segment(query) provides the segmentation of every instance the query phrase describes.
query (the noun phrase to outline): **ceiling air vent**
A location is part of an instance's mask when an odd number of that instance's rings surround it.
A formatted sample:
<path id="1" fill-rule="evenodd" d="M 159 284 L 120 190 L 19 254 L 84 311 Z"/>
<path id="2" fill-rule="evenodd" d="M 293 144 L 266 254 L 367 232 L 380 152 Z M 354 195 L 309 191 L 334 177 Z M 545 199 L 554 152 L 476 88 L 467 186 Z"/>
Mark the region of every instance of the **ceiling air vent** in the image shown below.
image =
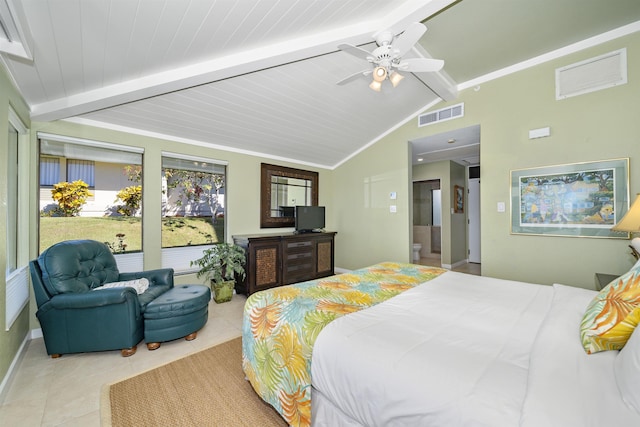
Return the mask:
<path id="1" fill-rule="evenodd" d="M 458 118 L 464 116 L 464 103 L 455 105 L 431 112 L 423 114 L 418 117 L 418 126 L 420 127 L 436 123 L 453 119 Z"/>
<path id="2" fill-rule="evenodd" d="M 556 100 L 559 100 L 608 88 L 627 83 L 627 72 L 626 47 L 606 54 L 560 68 L 556 69 Z"/>

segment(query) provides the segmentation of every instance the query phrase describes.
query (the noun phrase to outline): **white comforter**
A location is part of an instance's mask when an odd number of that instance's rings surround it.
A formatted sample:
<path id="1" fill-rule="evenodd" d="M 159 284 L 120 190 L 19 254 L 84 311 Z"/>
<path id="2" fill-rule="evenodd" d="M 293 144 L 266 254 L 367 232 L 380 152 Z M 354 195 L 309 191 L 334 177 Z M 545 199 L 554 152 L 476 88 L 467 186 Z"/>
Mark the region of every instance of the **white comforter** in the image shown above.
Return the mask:
<path id="1" fill-rule="evenodd" d="M 605 425 L 586 422 L 592 414 L 585 417 L 579 411 L 596 411 L 598 402 L 583 401 L 581 396 L 590 393 L 581 379 L 590 376 L 575 368 L 575 360 L 588 358 L 579 345 L 579 324 L 582 312 L 595 292 L 560 286 L 543 286 L 448 272 L 433 280 L 369 309 L 342 317 L 329 324 L 320 334 L 315 344 L 312 360 L 312 409 L 314 426 L 356 425 L 371 426 L 517 426 L 536 427 L 540 426 Z M 612 412 L 623 412 L 623 417 L 610 413 L 607 421 L 640 419 L 623 404 L 617 392 L 611 364 L 616 352 L 610 352 L 606 366 L 606 375 L 594 375 L 599 387 L 604 379 L 610 383 L 604 388 L 611 397 L 597 395 L 606 406 L 615 401 Z M 565 316 L 563 304 L 568 304 L 574 316 Z M 567 409 L 563 399 L 575 404 Z M 572 412 L 564 418 L 560 416 L 568 409 Z M 636 425 L 615 422 L 614 426 Z M 568 418 L 581 422 L 565 423 Z M 569 350 L 573 356 L 563 356 Z"/>
<path id="2" fill-rule="evenodd" d="M 585 308 L 593 297 L 594 292 L 560 285 L 554 285 L 554 297 L 552 306 L 542 325 L 532 349 L 527 388 L 520 425 L 524 427 L 552 426 L 563 427 L 582 427 L 621 426 L 640 427 L 640 415 L 626 405 L 622 399 L 614 375 L 614 361 L 619 351 L 606 351 L 587 355 L 581 345 L 578 336 L 579 327 Z"/>

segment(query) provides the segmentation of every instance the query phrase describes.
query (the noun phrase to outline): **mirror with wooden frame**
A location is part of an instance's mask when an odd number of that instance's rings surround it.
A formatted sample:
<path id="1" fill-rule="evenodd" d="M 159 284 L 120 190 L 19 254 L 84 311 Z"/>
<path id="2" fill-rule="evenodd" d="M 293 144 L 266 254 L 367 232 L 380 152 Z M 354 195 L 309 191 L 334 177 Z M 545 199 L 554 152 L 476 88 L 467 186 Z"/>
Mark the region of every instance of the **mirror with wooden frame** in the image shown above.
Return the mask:
<path id="1" fill-rule="evenodd" d="M 318 173 L 304 170 L 261 163 L 261 199 L 260 208 L 261 228 L 295 227 L 295 206 L 318 206 Z"/>

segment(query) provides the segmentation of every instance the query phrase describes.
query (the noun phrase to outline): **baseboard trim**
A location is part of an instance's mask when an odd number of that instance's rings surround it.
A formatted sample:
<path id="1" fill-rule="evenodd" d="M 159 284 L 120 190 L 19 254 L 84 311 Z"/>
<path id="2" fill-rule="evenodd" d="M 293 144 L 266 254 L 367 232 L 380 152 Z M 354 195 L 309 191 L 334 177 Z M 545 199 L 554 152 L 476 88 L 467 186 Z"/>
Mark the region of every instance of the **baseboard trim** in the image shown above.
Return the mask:
<path id="1" fill-rule="evenodd" d="M 17 368 L 20 362 L 24 356 L 26 352 L 27 344 L 31 339 L 31 334 L 29 331 L 25 336 L 5 376 L 0 384 L 0 405 L 3 404 L 10 384 L 15 374 Z"/>
<path id="2" fill-rule="evenodd" d="M 441 264 L 441 267 L 445 269 L 452 270 L 455 268 L 469 264 L 469 260 L 468 259 L 464 259 L 462 260 L 461 260 L 452 264 Z"/>

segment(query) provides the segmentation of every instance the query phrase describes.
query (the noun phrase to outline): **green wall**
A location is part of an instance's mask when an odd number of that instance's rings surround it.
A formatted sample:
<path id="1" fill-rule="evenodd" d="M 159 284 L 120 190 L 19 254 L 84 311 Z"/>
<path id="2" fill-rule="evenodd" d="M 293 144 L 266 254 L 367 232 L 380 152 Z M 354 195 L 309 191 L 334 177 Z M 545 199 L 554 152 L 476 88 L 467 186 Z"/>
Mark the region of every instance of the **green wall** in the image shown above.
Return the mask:
<path id="1" fill-rule="evenodd" d="M 482 264 L 483 274 L 541 283 L 562 283 L 588 288 L 594 288 L 594 272 L 623 273 L 632 265 L 632 257 L 628 255 L 627 241 L 615 239 L 578 238 L 510 235 L 510 214 L 496 212 L 496 203 L 500 201 L 509 202 L 509 186 L 510 170 L 549 165 L 628 157 L 630 161 L 630 193 L 633 200 L 640 189 L 640 123 L 638 119 L 640 108 L 640 82 L 637 78 L 640 74 L 640 34 L 635 34 L 537 67 L 484 85 L 478 92 L 468 91 L 465 98 L 471 111 L 486 110 L 479 113 L 481 126 L 481 170 Z M 554 69 L 618 49 L 627 47 L 628 83 L 617 87 L 556 101 Z M 551 137 L 528 140 L 528 130 L 546 126 L 551 127 Z"/>
<path id="2" fill-rule="evenodd" d="M 406 136 L 389 137 L 371 146 L 333 171 L 333 188 L 332 193 L 334 209 L 330 213 L 332 222 L 338 232 L 336 236 L 336 266 L 348 269 L 355 269 L 382 261 L 396 261 L 407 262 L 410 258 L 409 232 L 412 228 L 410 203 L 412 187 L 409 179 L 410 153 Z M 397 213 L 390 213 L 390 205 L 397 205 Z M 390 200 L 390 192 L 396 192 L 397 200 Z"/>
<path id="3" fill-rule="evenodd" d="M 6 331 L 5 319 L 6 309 L 6 268 L 7 255 L 6 251 L 7 227 L 7 185 L 8 181 L 6 164 L 4 163 L 8 157 L 8 123 L 9 105 L 19 115 L 25 125 L 29 125 L 28 109 L 21 96 L 14 88 L 3 67 L 0 67 L 0 202 L 0 273 L 0 321 L 1 327 L 0 332 L 0 382 L 4 378 L 17 352 L 29 331 L 29 322 L 28 311 L 24 310 L 13 324 L 10 330 Z"/>
<path id="4" fill-rule="evenodd" d="M 560 283 L 593 289 L 595 272 L 623 273 L 632 265 L 633 259 L 628 253 L 627 240 L 510 235 L 510 212 L 497 213 L 497 202 L 510 203 L 510 170 L 523 168 L 626 157 L 630 157 L 630 190 L 632 201 L 640 189 L 640 122 L 638 116 L 640 102 L 640 34 L 633 34 L 481 85 L 461 92 L 457 100 L 435 106 L 439 109 L 450 104 L 465 103 L 465 117 L 420 128 L 415 118 L 411 120 L 334 171 L 334 208 L 335 220 L 342 237 L 338 243 L 338 265 L 354 269 L 384 259 L 409 261 L 411 199 L 407 195 L 407 182 L 421 178 L 419 169 L 410 177 L 408 140 L 478 124 L 481 128 L 481 257 L 483 275 L 547 284 Z M 557 101 L 555 97 L 555 69 L 618 49 L 627 47 L 628 83 L 617 87 Z M 365 182 L 376 177 L 379 182 L 374 193 L 377 204 L 364 204 Z M 398 191 L 398 215 L 388 214 L 386 193 L 391 190 Z M 528 130 L 547 126 L 551 127 L 551 137 L 529 140 Z M 452 258 L 445 258 L 445 241 L 443 237 L 443 262 L 454 261 L 458 252 L 450 249 Z M 443 200 L 452 197 L 443 185 Z"/>

